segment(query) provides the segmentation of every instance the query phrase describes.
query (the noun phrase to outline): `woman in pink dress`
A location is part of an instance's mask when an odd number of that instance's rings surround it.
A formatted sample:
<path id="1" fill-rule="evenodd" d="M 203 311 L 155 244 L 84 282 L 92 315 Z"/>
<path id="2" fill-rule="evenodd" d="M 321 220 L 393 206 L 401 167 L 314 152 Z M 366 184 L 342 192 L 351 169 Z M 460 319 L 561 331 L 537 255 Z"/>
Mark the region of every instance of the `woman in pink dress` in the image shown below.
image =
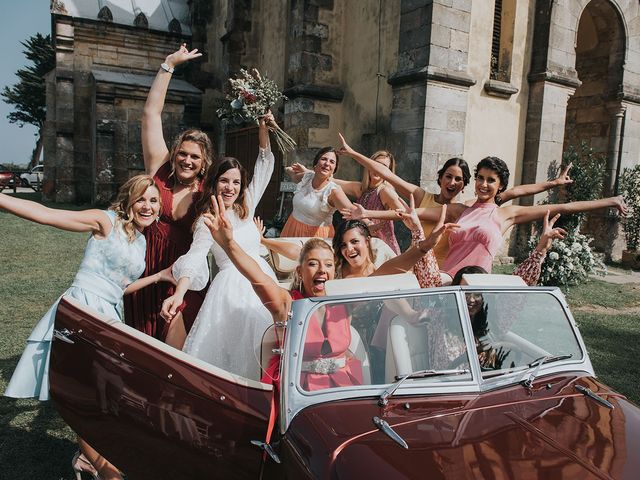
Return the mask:
<path id="1" fill-rule="evenodd" d="M 622 215 L 626 215 L 627 208 L 621 196 L 594 200 L 551 205 L 526 206 L 514 205 L 498 207 L 495 197 L 505 190 L 509 180 L 509 171 L 505 162 L 496 157 L 486 157 L 478 163 L 475 172 L 475 189 L 477 200 L 471 207 L 461 204 L 450 204 L 447 213 L 447 221 L 455 221 L 460 227 L 451 232 L 449 238 L 449 254 L 441 268 L 453 277 L 459 269 L 469 265 L 477 265 L 491 273 L 493 259 L 502 242 L 503 235 L 511 226 L 543 219 L 546 215 L 569 214 L 605 208 L 616 208 Z M 435 219 L 439 212 L 437 208 L 418 209 L 418 216 L 422 219 Z"/>
<path id="2" fill-rule="evenodd" d="M 397 175 L 383 164 L 372 160 L 352 149 L 346 142 L 343 136 L 339 135 L 343 145 L 338 151 L 339 155 L 346 155 L 351 157 L 359 163 L 366 169 L 390 184 L 402 196 L 408 201 L 412 196 L 418 208 L 432 208 L 439 209 L 441 205 L 446 205 L 455 203 L 457 197 L 470 182 L 471 176 L 469 166 L 464 159 L 456 157 L 448 159 L 437 172 L 437 182 L 439 189 L 439 193 L 430 193 L 421 187 L 408 182 Z M 535 184 L 515 186 L 500 193 L 495 200 L 496 204 L 501 205 L 519 197 L 537 194 L 549 189 L 573 183 L 568 174 L 572 164 L 568 164 L 556 179 Z M 357 209 L 351 212 L 345 210 L 341 212 L 347 219 L 381 219 L 392 220 L 396 219 L 394 211 L 381 212 L 363 206 L 363 209 Z M 443 264 L 448 254 L 449 246 L 448 236 L 446 234 L 441 241 L 434 249 L 435 254 L 439 264 Z M 425 234 L 429 235 L 437 223 L 424 217 L 421 220 Z"/>
<path id="3" fill-rule="evenodd" d="M 162 111 L 174 68 L 183 63 L 201 56 L 197 49 L 190 51 L 183 44 L 177 51 L 167 56 L 159 70 L 149 92 L 142 119 L 142 145 L 146 173 L 153 176 L 159 188 L 163 206 L 161 218 L 144 232 L 146 239 L 146 263 L 145 276 L 154 274 L 172 265 L 178 258 L 189 250 L 193 236 L 192 228 L 196 218 L 195 203 L 201 197 L 203 176 L 211 166 L 214 158 L 213 146 L 206 133 L 196 129 L 187 129 L 178 136 L 169 151 L 164 138 L 162 123 Z M 177 316 L 169 324 L 159 315 L 163 300 L 174 293 L 174 285 L 158 284 L 147 287 L 125 299 L 125 317 L 128 324 L 177 348 L 181 347 L 206 295 L 206 290 L 188 292 Z"/>

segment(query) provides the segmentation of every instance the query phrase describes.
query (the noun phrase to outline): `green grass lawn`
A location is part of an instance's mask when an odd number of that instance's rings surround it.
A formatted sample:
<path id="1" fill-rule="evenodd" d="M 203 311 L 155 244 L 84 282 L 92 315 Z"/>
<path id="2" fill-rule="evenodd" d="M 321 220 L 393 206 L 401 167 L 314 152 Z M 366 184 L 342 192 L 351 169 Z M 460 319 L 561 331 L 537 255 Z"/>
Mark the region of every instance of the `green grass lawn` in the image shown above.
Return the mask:
<path id="1" fill-rule="evenodd" d="M 24 343 L 32 328 L 55 300 L 70 285 L 82 256 L 88 235 L 65 232 L 31 223 L 0 212 L 0 393 L 4 391 L 23 348 Z M 640 376 L 640 355 L 636 352 L 640 341 L 640 320 L 630 310 L 640 305 L 640 284 L 620 286 L 596 280 L 565 292 L 588 348 L 595 369 L 602 380 L 640 405 L 640 388 L 636 379 Z M 32 479 L 47 480 L 74 479 L 69 463 L 75 448 L 75 436 L 59 417 L 50 403 L 31 400 L 18 400 L 0 397 L 0 478 L 5 480 Z"/>

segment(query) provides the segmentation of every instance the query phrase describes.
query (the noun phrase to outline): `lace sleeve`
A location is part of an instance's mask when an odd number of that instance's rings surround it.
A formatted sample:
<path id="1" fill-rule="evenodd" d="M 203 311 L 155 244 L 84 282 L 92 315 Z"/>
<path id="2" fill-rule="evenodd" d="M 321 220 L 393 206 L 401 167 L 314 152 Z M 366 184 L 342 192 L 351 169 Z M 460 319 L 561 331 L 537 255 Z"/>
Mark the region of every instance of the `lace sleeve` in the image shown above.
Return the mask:
<path id="1" fill-rule="evenodd" d="M 414 266 L 413 269 L 415 275 L 421 288 L 441 287 L 442 283 L 439 268 L 433 249 L 431 249 L 424 255 L 420 259 Z M 424 233 L 422 229 L 412 231 L 412 245 L 417 246 L 421 240 L 425 238 Z"/>
<path id="2" fill-rule="evenodd" d="M 326 186 L 322 192 L 322 195 L 320 209 L 325 212 L 332 212 L 336 210 L 329 202 L 329 198 L 332 192 L 340 187 L 334 182 L 330 181 L 328 185 Z"/>
<path id="3" fill-rule="evenodd" d="M 178 279 L 188 277 L 191 282 L 190 290 L 202 290 L 206 285 L 209 280 L 209 268 L 207 260 L 208 253 L 214 241 L 209 230 L 204 223 L 203 217 L 199 217 L 195 229 L 192 243 L 188 252 L 180 257 L 173 265 L 172 270 L 174 278 Z"/>
<path id="4" fill-rule="evenodd" d="M 253 212 L 263 195 L 268 185 L 274 170 L 275 158 L 269 146 L 264 149 L 260 148 L 258 156 L 255 165 L 252 179 L 247 189 L 247 193 L 250 204 L 249 208 Z M 250 216 L 254 216 L 252 212 Z"/>

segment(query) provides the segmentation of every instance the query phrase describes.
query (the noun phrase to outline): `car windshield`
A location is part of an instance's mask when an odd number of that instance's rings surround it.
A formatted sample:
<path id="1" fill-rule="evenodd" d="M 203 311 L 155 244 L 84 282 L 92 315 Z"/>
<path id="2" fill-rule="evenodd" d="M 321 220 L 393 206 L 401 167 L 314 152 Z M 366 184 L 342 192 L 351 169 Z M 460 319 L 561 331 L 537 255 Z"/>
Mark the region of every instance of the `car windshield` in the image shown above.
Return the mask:
<path id="1" fill-rule="evenodd" d="M 299 383 L 303 390 L 310 391 L 359 385 L 382 385 L 392 383 L 413 372 L 424 370 L 463 370 L 470 365 L 455 292 L 384 300 L 376 299 L 328 304 L 319 308 L 308 318 L 302 361 L 300 365 Z M 448 375 L 423 375 L 406 381 L 434 383 L 471 380 L 470 371 Z"/>
<path id="2" fill-rule="evenodd" d="M 574 362 L 584 357 L 570 321 L 556 297 L 548 292 L 485 292 L 464 290 L 468 313 L 458 304 L 456 292 L 431 293 L 418 296 L 326 303 L 315 310 L 307 319 L 303 354 L 298 366 L 299 387 L 308 392 L 345 387 L 392 384 L 407 375 L 403 386 L 417 384 L 438 385 L 472 381 L 472 366 L 480 369 L 484 380 L 515 372 L 525 373 L 537 359 L 557 357 L 559 361 L 543 362 L 542 368 L 568 361 Z M 467 322 L 467 341 L 463 332 L 463 322 Z M 423 371 L 429 371 L 430 375 L 412 375 Z"/>
<path id="3" fill-rule="evenodd" d="M 534 294 L 510 292 L 482 292 L 466 291 L 465 296 L 474 339 L 475 347 L 483 378 L 491 378 L 517 370 L 529 369 L 534 362 L 546 357 L 561 360 L 580 360 L 583 356 L 581 348 L 567 317 L 558 300 L 550 294 Z"/>

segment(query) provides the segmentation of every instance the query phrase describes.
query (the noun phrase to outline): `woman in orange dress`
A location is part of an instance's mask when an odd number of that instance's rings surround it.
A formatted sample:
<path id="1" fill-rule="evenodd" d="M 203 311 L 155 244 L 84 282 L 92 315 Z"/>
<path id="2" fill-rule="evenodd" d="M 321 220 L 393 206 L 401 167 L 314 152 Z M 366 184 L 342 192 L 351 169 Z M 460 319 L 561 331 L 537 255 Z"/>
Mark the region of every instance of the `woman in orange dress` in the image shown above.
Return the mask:
<path id="1" fill-rule="evenodd" d="M 292 180 L 298 184 L 293 199 L 293 210 L 286 223 L 281 233 L 281 237 L 309 237 L 332 238 L 334 233 L 332 222 L 334 212 L 338 209 L 350 209 L 354 207 L 340 186 L 333 181 L 333 176 L 338 167 L 338 159 L 334 147 L 324 147 L 318 151 L 314 159 L 312 172 L 296 168 L 297 164 L 286 168 L 285 170 Z"/>

